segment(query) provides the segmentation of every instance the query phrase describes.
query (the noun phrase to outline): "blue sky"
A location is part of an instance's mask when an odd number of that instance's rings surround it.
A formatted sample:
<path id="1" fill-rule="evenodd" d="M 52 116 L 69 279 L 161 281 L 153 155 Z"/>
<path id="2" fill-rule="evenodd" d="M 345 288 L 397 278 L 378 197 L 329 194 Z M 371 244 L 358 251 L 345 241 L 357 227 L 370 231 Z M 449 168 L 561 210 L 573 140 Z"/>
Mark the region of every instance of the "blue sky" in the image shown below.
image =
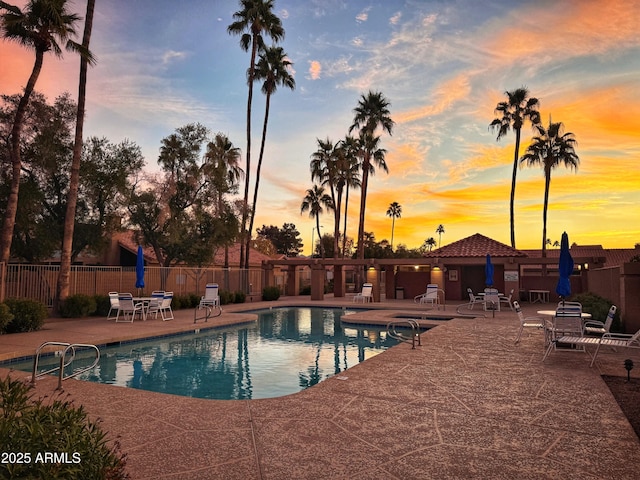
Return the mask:
<path id="1" fill-rule="evenodd" d="M 478 232 L 509 244 L 509 198 L 514 140 L 510 134 L 499 142 L 487 128 L 505 91 L 525 86 L 540 100 L 543 122 L 560 121 L 576 136 L 581 163 L 577 172 L 560 168 L 552 173 L 548 230 L 552 242 L 567 230 L 571 242 L 629 248 L 640 241 L 640 33 L 640 1 L 409 1 L 275 0 L 275 12 L 281 18 L 286 35 L 281 45 L 293 63 L 296 91 L 280 90 L 273 96 L 256 225 L 294 223 L 302 234 L 308 254 L 313 223 L 299 208 L 306 189 L 311 187 L 308 159 L 317 147 L 316 138 L 339 140 L 347 133 L 358 98 L 369 90 L 381 91 L 391 103 L 391 114 L 396 123 L 392 136 L 382 137 L 390 173 L 378 172 L 370 181 L 365 230 L 374 232 L 377 240 L 391 238 L 391 219 L 384 214 L 394 200 L 402 205 L 402 217 L 396 220 L 394 242 L 417 248 L 441 224 L 445 226 L 444 244 Z M 201 122 L 213 132 L 223 132 L 245 152 L 246 76 L 250 56 L 226 30 L 239 6 L 236 0 L 171 2 L 147 0 L 98 0 L 91 47 L 99 62 L 89 73 L 86 135 L 105 136 L 115 142 L 128 138 L 142 146 L 149 171 L 154 171 L 161 139 L 188 122 Z M 516 194 L 516 247 L 540 248 L 544 186 L 542 169 L 525 167 L 519 170 Z M 51 98 L 64 91 L 77 92 L 77 60 L 67 53 L 62 61 L 48 55 L 37 87 Z M 23 87 L 34 58 L 19 46 L 1 42 L 0 49 L 2 93 L 16 93 Z M 257 157 L 265 98 L 256 88 L 254 97 L 253 150 Z M 358 195 L 350 198 L 349 236 L 356 236 Z M 326 214 L 320 222 L 332 233 L 332 218 Z M 527 127 L 523 132 L 522 153 L 532 134 Z M 84 16 L 85 2 L 76 1 L 73 9 Z"/>

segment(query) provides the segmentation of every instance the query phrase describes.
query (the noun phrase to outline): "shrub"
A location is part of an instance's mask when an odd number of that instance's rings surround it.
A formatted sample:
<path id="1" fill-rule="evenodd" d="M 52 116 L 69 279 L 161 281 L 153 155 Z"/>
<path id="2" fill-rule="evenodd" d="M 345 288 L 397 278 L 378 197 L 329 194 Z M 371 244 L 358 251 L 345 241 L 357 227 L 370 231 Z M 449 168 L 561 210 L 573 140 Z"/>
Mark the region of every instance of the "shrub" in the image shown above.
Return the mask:
<path id="1" fill-rule="evenodd" d="M 592 315 L 592 319 L 604 322 L 605 321 L 609 310 L 613 303 L 613 302 L 609 300 L 592 293 L 587 292 L 585 293 L 577 294 L 571 297 L 571 301 L 581 302 L 583 311 Z M 619 308 L 616 312 L 610 331 L 615 332 L 622 332 L 622 325 L 620 317 L 620 311 Z"/>
<path id="2" fill-rule="evenodd" d="M 60 304 L 60 313 L 62 317 L 69 318 L 75 318 L 86 317 L 95 313 L 96 309 L 96 300 L 91 296 L 80 294 L 76 294 L 68 297 Z"/>
<path id="3" fill-rule="evenodd" d="M 190 294 L 189 297 L 190 303 L 190 307 L 193 308 L 198 307 L 201 299 L 201 296 L 200 296 L 196 294 Z"/>
<path id="4" fill-rule="evenodd" d="M 125 479 L 130 477 L 125 471 L 126 457 L 121 451 L 117 441 L 110 447 L 105 433 L 101 429 L 98 423 L 90 420 L 82 406 L 76 408 L 72 402 L 62 399 L 60 393 L 45 403 L 42 399 L 34 400 L 29 392 L 30 387 L 17 380 L 8 377 L 0 380 L 0 396 L 3 400 L 2 405 L 2 420 L 0 424 L 0 440 L 4 452 L 19 452 L 23 455 L 30 455 L 30 461 L 22 463 L 0 463 L 0 478 L 48 478 Z M 38 462 L 37 457 L 45 452 L 67 453 L 66 461 L 58 462 Z"/>
<path id="5" fill-rule="evenodd" d="M 41 329 L 48 314 L 46 306 L 39 302 L 33 300 L 12 298 L 5 301 L 14 317 L 5 327 L 5 333 L 16 333 L 34 331 Z"/>
<path id="6" fill-rule="evenodd" d="M 310 295 L 311 293 L 311 286 L 309 285 L 307 286 L 305 286 L 300 289 L 300 295 Z"/>
<path id="7" fill-rule="evenodd" d="M 0 334 L 4 333 L 5 328 L 8 324 L 14 317 L 9 308 L 5 303 L 0 303 Z"/>
<path id="8" fill-rule="evenodd" d="M 223 305 L 234 303 L 235 297 L 234 293 L 226 290 L 220 290 L 219 294 L 220 298 L 220 303 Z"/>
<path id="9" fill-rule="evenodd" d="M 235 293 L 234 291 L 234 303 L 244 303 L 246 299 L 246 295 L 244 292 L 240 291 L 236 291 Z"/>
<path id="10" fill-rule="evenodd" d="M 106 317 L 108 314 L 111 307 L 110 300 L 108 295 L 94 295 L 94 299 L 96 303 L 96 309 L 94 315 L 98 316 L 102 316 Z"/>
<path id="11" fill-rule="evenodd" d="M 273 301 L 277 300 L 280 296 L 280 289 L 276 286 L 267 286 L 263 288 L 262 297 L 263 301 Z"/>

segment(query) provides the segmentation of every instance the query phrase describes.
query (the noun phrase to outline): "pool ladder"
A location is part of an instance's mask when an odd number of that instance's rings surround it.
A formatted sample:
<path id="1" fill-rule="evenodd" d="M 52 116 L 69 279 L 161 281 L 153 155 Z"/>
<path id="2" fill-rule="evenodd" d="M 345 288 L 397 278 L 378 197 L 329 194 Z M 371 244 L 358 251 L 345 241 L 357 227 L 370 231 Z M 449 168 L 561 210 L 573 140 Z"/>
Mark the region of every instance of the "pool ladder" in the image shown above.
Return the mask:
<path id="1" fill-rule="evenodd" d="M 35 385 L 36 379 L 53 372 L 58 371 L 58 389 L 62 389 L 62 381 L 76 376 L 95 367 L 98 363 L 100 358 L 100 352 L 97 346 L 90 344 L 55 342 L 51 341 L 41 344 L 36 350 L 34 360 L 31 383 Z M 64 374 L 64 369 L 73 362 L 76 356 L 76 349 L 94 349 L 96 357 L 94 361 L 90 366 L 78 369 L 67 375 Z M 42 372 L 38 373 L 37 369 L 39 360 L 43 349 L 51 346 L 57 346 L 66 347 L 62 350 L 55 351 L 55 355 L 60 357 L 60 362 L 58 366 Z"/>
<path id="2" fill-rule="evenodd" d="M 194 312 L 194 325 L 199 320 L 203 320 L 207 323 L 209 318 L 217 317 L 222 314 L 222 307 L 218 304 L 213 306 L 207 305 L 195 307 Z M 203 308 L 206 310 L 204 316 L 198 317 L 198 312 Z"/>
<path id="3" fill-rule="evenodd" d="M 400 320 L 389 322 L 387 325 L 387 333 L 390 337 L 403 342 L 410 342 L 412 345 L 412 349 L 416 349 L 416 344 L 421 347 L 420 327 L 417 321 L 410 319 Z M 399 328 L 404 329 L 410 328 L 412 335 L 408 336 L 403 332 L 398 331 Z"/>

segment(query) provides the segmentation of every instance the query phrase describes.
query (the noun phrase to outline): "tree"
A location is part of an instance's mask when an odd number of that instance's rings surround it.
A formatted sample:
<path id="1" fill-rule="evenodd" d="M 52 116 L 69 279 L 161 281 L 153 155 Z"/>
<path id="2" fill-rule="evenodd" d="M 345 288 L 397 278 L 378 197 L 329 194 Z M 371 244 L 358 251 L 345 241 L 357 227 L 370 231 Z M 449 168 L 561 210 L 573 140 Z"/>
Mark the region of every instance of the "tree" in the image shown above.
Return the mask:
<path id="1" fill-rule="evenodd" d="M 307 190 L 301 205 L 301 214 L 309 210 L 309 217 L 316 220 L 316 230 L 318 235 L 318 239 L 321 239 L 320 222 L 320 216 L 324 211 L 325 208 L 329 210 L 334 208 L 331 197 L 326 193 L 323 187 L 316 185 Z M 324 259 L 324 251 L 322 248 L 322 243 L 320 243 L 321 247 L 321 255 Z"/>
<path id="2" fill-rule="evenodd" d="M 249 244 L 252 234 L 258 195 L 261 168 L 262 164 L 270 109 L 270 98 L 276 91 L 279 84 L 292 90 L 295 90 L 295 81 L 289 70 L 293 64 L 288 60 L 285 51 L 280 47 L 273 46 L 268 48 L 260 54 L 255 73 L 255 80 L 264 80 L 261 91 L 266 95 L 266 102 L 259 158 L 256 173 L 254 193 L 247 237 L 247 245 L 245 253 L 245 265 L 249 266 Z"/>
<path id="3" fill-rule="evenodd" d="M 430 237 L 426 239 L 421 247 L 422 250 L 431 252 L 433 248 L 437 243 L 433 237 Z"/>
<path id="4" fill-rule="evenodd" d="M 56 302 L 64 301 L 69 296 L 69 280 L 71 264 L 73 238 L 80 172 L 80 166 L 83 142 L 83 130 L 85 114 L 86 92 L 87 72 L 90 58 L 86 55 L 82 55 L 80 61 L 79 88 L 76 118 L 76 128 L 73 155 L 67 200 L 67 208 L 65 216 L 63 239 L 61 251 L 60 268 L 57 285 Z M 85 21 L 85 26 L 83 35 L 82 48 L 88 53 L 92 29 L 95 0 L 88 0 Z M 58 305 L 54 303 L 54 309 L 57 310 Z"/>
<path id="5" fill-rule="evenodd" d="M 264 49 L 265 44 L 263 36 L 269 36 L 276 43 L 284 38 L 285 33 L 280 20 L 273 12 L 274 4 L 273 0 L 240 0 L 241 9 L 233 14 L 234 22 L 228 26 L 227 32 L 232 35 L 241 35 L 240 46 L 246 53 L 251 47 L 250 64 L 247 72 L 248 90 L 246 132 L 247 145 L 246 150 L 244 201 L 241 224 L 241 251 L 240 268 L 249 267 L 243 263 L 245 259 L 244 250 L 248 210 L 251 157 L 251 112 L 256 60 L 258 51 Z"/>
<path id="6" fill-rule="evenodd" d="M 20 145 L 25 112 L 41 71 L 45 53 L 51 51 L 58 57 L 62 57 L 62 49 L 59 43 L 63 43 L 67 50 L 77 52 L 90 57 L 90 53 L 70 38 L 75 34 L 75 25 L 79 17 L 68 12 L 66 0 L 30 0 L 26 6 L 24 12 L 17 7 L 0 1 L 0 9 L 4 10 L 0 28 L 5 39 L 19 43 L 35 52 L 35 62 L 16 112 L 11 133 L 11 162 L 12 168 L 11 185 L 0 238 L 0 262 L 8 263 L 18 203 L 21 169 L 21 158 Z"/>
<path id="7" fill-rule="evenodd" d="M 538 110 L 539 106 L 539 102 L 537 98 L 529 97 L 529 91 L 523 87 L 510 92 L 506 90 L 505 94 L 509 97 L 507 101 L 498 103 L 495 110 L 495 114 L 501 116 L 494 119 L 488 127 L 492 130 L 497 131 L 497 142 L 513 128 L 516 135 L 514 154 L 510 200 L 510 222 L 511 244 L 512 248 L 516 248 L 515 236 L 514 201 L 515 197 L 516 179 L 519 157 L 519 152 L 521 136 L 521 130 L 526 120 L 529 120 L 533 126 L 540 124 L 540 116 Z"/>
<path id="8" fill-rule="evenodd" d="M 349 192 L 351 188 L 361 188 L 360 175 L 360 167 L 358 158 L 359 154 L 359 144 L 357 139 L 347 135 L 340 143 L 341 158 L 341 162 L 344 162 L 339 170 L 341 179 L 344 183 L 345 189 L 345 196 L 344 217 L 342 241 L 342 257 L 351 256 L 346 254 L 347 246 L 347 228 L 348 208 Z"/>
<path id="9" fill-rule="evenodd" d="M 436 234 L 437 232 L 439 236 L 438 247 L 439 249 L 441 245 L 441 237 L 443 233 L 445 233 L 444 225 L 440 224 L 437 228 L 435 232 Z"/>
<path id="10" fill-rule="evenodd" d="M 391 136 L 394 123 L 390 116 L 389 103 L 382 93 L 369 91 L 367 95 L 362 95 L 354 111 L 354 120 L 349 129 L 349 133 L 357 129 L 359 130 L 360 147 L 362 152 L 362 162 L 361 166 L 362 176 L 358 236 L 358 259 L 364 259 L 364 225 L 368 179 L 373 161 L 386 171 L 388 170 L 384 161 L 384 150 L 379 149 L 379 138 L 373 135 L 379 127 Z M 373 154 L 377 151 L 378 155 Z"/>
<path id="11" fill-rule="evenodd" d="M 395 224 L 395 218 L 401 218 L 402 209 L 401 205 L 396 202 L 392 202 L 389 206 L 388 210 L 386 211 L 386 215 L 392 218 L 391 244 L 391 248 L 393 251 L 393 244 Z"/>
<path id="12" fill-rule="evenodd" d="M 268 226 L 263 225 L 262 228 L 257 229 L 257 234 L 259 238 L 263 238 L 270 241 L 274 246 L 277 253 L 285 255 L 288 257 L 296 257 L 301 253 L 303 244 L 299 232 L 293 223 L 284 223 L 281 229 L 276 226 Z"/>
<path id="13" fill-rule="evenodd" d="M 528 166 L 541 165 L 544 172 L 545 182 L 543 214 L 542 257 L 546 257 L 547 221 L 548 201 L 552 170 L 562 163 L 565 167 L 578 170 L 579 158 L 575 151 L 576 141 L 573 133 L 564 133 L 564 126 L 562 122 L 553 123 L 550 121 L 548 129 L 539 124 L 535 127 L 538 133 L 533 139 L 520 161 L 526 162 Z"/>

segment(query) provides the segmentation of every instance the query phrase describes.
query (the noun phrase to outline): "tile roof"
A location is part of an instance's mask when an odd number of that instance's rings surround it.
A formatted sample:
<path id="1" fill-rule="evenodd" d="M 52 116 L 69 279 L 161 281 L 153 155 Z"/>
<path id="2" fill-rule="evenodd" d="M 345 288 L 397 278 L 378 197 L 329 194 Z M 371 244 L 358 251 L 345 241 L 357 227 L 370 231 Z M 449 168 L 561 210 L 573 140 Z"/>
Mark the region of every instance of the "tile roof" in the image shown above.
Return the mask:
<path id="1" fill-rule="evenodd" d="M 603 265 L 605 267 L 619 266 L 630 261 L 632 257 L 640 255 L 640 248 L 616 249 L 606 249 L 599 245 L 578 245 L 574 243 L 570 247 L 570 252 L 573 257 L 588 258 L 599 258 L 604 257 L 605 261 Z M 547 258 L 558 258 L 560 251 L 559 247 L 547 248 Z M 541 257 L 541 249 L 535 250 L 522 250 L 532 257 Z"/>
<path id="2" fill-rule="evenodd" d="M 438 257 L 442 258 L 453 257 L 484 257 L 489 254 L 495 257 L 525 257 L 529 256 L 525 252 L 518 250 L 478 233 L 475 234 L 424 254 L 425 257 Z"/>

